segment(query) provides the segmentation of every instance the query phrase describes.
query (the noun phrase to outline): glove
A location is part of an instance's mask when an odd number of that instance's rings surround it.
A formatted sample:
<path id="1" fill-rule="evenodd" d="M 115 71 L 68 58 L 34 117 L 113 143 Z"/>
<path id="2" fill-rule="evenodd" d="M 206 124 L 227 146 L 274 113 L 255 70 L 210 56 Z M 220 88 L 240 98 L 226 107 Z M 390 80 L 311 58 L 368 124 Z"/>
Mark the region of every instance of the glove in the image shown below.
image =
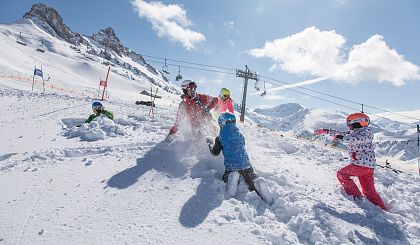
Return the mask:
<path id="1" fill-rule="evenodd" d="M 202 114 L 205 115 L 209 114 L 210 108 L 209 109 L 206 105 L 202 110 Z"/>
<path id="2" fill-rule="evenodd" d="M 176 133 L 178 129 L 177 128 L 176 126 L 173 126 L 170 130 L 168 135 L 172 135 Z"/>
<path id="3" fill-rule="evenodd" d="M 316 135 L 328 134 L 329 133 L 329 129 L 316 129 L 314 132 L 315 136 Z"/>
<path id="4" fill-rule="evenodd" d="M 206 141 L 209 147 L 213 145 L 213 140 L 209 138 L 206 138 Z"/>

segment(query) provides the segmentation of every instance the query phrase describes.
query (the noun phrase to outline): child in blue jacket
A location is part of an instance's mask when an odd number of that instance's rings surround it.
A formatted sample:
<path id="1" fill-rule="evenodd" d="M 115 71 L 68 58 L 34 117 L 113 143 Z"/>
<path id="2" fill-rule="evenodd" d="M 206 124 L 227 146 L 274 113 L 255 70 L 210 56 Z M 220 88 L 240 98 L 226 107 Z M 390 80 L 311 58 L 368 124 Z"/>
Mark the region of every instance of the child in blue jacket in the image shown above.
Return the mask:
<path id="1" fill-rule="evenodd" d="M 211 154 L 215 156 L 223 152 L 225 171 L 223 175 L 223 180 L 226 184 L 230 173 L 236 171 L 242 176 L 247 184 L 250 191 L 255 191 L 261 196 L 259 192 L 254 185 L 254 181 L 257 177 L 252 167 L 247 153 L 245 147 L 245 140 L 236 125 L 236 118 L 234 114 L 228 112 L 224 112 L 219 116 L 218 123 L 220 127 L 220 133 L 215 139 L 214 146 L 211 139 L 207 139 L 207 141 Z"/>

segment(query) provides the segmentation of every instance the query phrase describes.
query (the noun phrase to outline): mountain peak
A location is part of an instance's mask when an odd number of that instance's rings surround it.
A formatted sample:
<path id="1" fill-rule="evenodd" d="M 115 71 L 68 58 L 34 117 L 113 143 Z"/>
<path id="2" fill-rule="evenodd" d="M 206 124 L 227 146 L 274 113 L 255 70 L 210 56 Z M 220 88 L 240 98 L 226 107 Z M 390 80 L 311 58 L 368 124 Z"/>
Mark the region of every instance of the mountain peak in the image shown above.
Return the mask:
<path id="1" fill-rule="evenodd" d="M 59 13 L 53 8 L 49 6 L 42 3 L 33 4 L 31 8 L 23 17 L 30 20 L 35 24 L 45 31 L 52 35 L 52 36 L 59 37 L 70 43 L 76 44 L 85 42 L 84 38 L 79 34 L 72 31 L 65 25 L 63 20 Z"/>
<path id="2" fill-rule="evenodd" d="M 129 52 L 128 48 L 125 47 L 120 41 L 112 27 L 108 27 L 104 29 L 101 29 L 98 33 L 94 34 L 93 34 L 91 38 L 96 41 L 103 46 L 103 47 L 108 48 L 114 51 L 119 55 L 124 54 L 128 54 Z"/>

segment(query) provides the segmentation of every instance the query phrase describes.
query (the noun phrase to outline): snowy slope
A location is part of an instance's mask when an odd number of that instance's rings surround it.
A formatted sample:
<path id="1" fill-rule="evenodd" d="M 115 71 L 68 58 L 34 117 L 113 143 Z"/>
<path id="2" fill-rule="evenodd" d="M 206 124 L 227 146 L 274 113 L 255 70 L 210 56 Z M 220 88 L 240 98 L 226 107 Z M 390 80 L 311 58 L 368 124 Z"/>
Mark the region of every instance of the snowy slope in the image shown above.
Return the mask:
<path id="1" fill-rule="evenodd" d="M 346 163 L 346 153 L 338 149 L 327 147 L 316 141 L 309 141 L 281 135 L 277 132 L 247 124 L 239 124 L 247 142 L 246 146 L 256 173 L 266 179 L 275 197 L 275 203 L 268 207 L 255 193 L 248 192 L 243 182 L 235 198 L 225 199 L 224 191 L 222 157 L 211 157 L 203 142 L 190 142 L 181 138 L 165 142 L 168 131 L 174 120 L 176 107 L 169 102 L 158 103 L 154 120 L 148 116 L 149 108 L 118 100 L 105 101 L 105 107 L 115 113 L 115 120 L 102 119 L 78 129 L 72 126 L 82 122 L 90 113 L 91 100 L 58 94 L 35 92 L 5 88 L 6 82 L 0 79 L 0 109 L 2 113 L 0 145 L 0 242 L 7 244 L 253 244 L 420 244 L 420 195 L 419 176 L 402 173 L 398 174 L 388 169 L 378 168 L 375 173 L 376 187 L 391 212 L 385 212 L 364 200 L 358 203 L 342 193 L 335 177 L 336 171 Z"/>
<path id="2" fill-rule="evenodd" d="M 89 44 L 76 46 L 51 35 L 43 30 L 28 19 L 22 19 L 16 23 L 0 25 L 0 69 L 0 75 L 11 75 L 32 78 L 34 67 L 43 69 L 46 82 L 55 86 L 67 88 L 79 92 L 87 92 L 91 94 L 98 94 L 99 80 L 105 80 L 109 63 L 111 67 L 111 71 L 109 76 L 108 89 L 110 96 L 116 98 L 134 102 L 138 100 L 150 100 L 147 96 L 140 94 L 143 90 L 150 91 L 152 86 L 154 92 L 157 87 L 159 94 L 174 99 L 178 98 L 179 91 L 177 87 L 165 78 L 159 71 L 147 64 L 124 55 L 119 55 L 113 51 L 106 51 L 112 57 L 108 60 L 100 56 L 101 51 L 105 49 L 94 40 L 84 37 Z M 9 83 L 9 87 L 21 88 L 21 82 L 14 81 Z M 21 32 L 25 40 L 26 46 L 17 43 Z M 45 53 L 35 51 L 41 43 L 45 49 Z M 30 85 L 25 87 L 30 89 Z"/>

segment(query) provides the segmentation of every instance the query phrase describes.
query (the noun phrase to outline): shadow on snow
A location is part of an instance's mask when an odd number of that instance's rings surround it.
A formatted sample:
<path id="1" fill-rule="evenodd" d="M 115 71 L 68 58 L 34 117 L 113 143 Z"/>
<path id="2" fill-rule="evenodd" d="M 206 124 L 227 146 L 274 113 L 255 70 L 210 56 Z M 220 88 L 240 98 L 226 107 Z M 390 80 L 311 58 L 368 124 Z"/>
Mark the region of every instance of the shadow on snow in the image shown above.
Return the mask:
<path id="1" fill-rule="evenodd" d="M 116 174 L 110 178 L 107 182 L 107 186 L 119 189 L 124 189 L 136 183 L 139 178 L 148 171 L 153 169 L 159 172 L 167 173 L 170 177 L 174 178 L 179 178 L 185 176 L 189 169 L 176 158 L 177 153 L 176 149 L 181 146 L 180 144 L 186 145 L 182 142 L 173 142 L 172 144 L 168 144 L 166 141 L 162 141 L 155 146 L 149 151 L 141 158 L 137 159 L 136 165 L 130 168 L 124 170 Z"/>
<path id="2" fill-rule="evenodd" d="M 318 211 L 315 211 L 318 220 L 322 221 L 328 219 L 327 216 L 322 215 L 319 211 L 322 210 L 334 217 L 342 220 L 352 224 L 367 228 L 371 230 L 376 234 L 377 238 L 371 238 L 364 235 L 359 231 L 355 229 L 354 233 L 363 243 L 368 244 L 395 244 L 396 240 L 400 244 L 410 244 L 401 228 L 396 223 L 392 223 L 387 220 L 383 217 L 378 217 L 384 222 L 378 221 L 377 216 L 381 215 L 376 212 L 365 212 L 365 215 L 357 213 L 342 212 L 338 212 L 329 207 L 324 204 L 319 204 L 315 206 Z M 328 225 L 332 222 L 322 222 L 322 225 Z"/>

